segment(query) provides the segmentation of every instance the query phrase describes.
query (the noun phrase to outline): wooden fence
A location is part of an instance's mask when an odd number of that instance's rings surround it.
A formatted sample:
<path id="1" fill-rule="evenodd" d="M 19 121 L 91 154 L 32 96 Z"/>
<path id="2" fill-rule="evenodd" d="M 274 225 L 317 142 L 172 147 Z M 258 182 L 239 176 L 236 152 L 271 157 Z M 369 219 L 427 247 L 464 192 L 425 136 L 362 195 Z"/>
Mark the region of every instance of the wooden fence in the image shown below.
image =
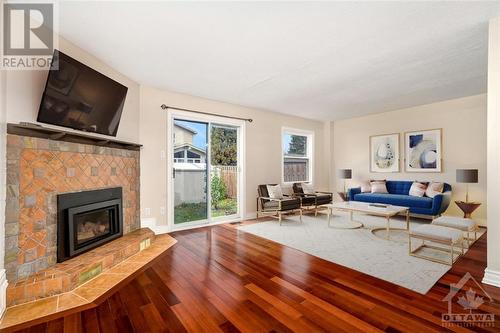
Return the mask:
<path id="1" fill-rule="evenodd" d="M 225 183 L 227 191 L 227 196 L 232 199 L 236 199 L 238 194 L 237 192 L 238 188 L 238 166 L 212 166 L 212 175 L 217 175 Z"/>
<path id="2" fill-rule="evenodd" d="M 289 159 L 285 158 L 284 163 L 284 182 L 291 182 L 308 180 L 308 161 L 300 159 Z"/>

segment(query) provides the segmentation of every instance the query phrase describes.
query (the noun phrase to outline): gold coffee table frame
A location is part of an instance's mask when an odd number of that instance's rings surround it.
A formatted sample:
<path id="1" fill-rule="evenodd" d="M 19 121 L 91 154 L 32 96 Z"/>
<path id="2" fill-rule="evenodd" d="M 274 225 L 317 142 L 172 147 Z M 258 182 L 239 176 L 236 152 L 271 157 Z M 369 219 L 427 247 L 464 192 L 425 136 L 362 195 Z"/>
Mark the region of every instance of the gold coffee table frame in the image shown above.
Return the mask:
<path id="1" fill-rule="evenodd" d="M 362 222 L 353 221 L 353 214 L 354 212 L 383 217 L 386 219 L 386 227 L 372 229 L 371 231 L 377 238 L 376 232 L 382 230 L 386 230 L 386 235 L 385 239 L 390 240 L 390 231 L 409 231 L 410 213 L 409 208 L 400 206 L 386 205 L 386 207 L 381 207 L 373 206 L 368 203 L 356 202 L 337 202 L 328 205 L 328 226 L 333 228 L 342 229 L 354 229 L 363 227 Z M 344 226 L 340 225 L 331 224 L 331 215 L 333 214 L 333 210 L 345 211 L 350 213 L 350 219 L 351 225 Z M 406 217 L 406 228 L 393 228 L 390 226 L 391 218 L 399 214 L 404 214 Z"/>

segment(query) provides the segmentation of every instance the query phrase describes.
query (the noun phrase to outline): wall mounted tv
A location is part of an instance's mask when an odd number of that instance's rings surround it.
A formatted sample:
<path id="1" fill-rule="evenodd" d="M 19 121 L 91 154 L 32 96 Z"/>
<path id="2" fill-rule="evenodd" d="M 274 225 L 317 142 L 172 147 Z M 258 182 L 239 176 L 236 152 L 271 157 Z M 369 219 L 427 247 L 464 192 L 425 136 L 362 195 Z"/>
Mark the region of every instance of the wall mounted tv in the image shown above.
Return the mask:
<path id="1" fill-rule="evenodd" d="M 46 84 L 38 114 L 37 122 L 61 126 L 89 132 L 93 132 L 112 136 L 116 136 L 128 88 L 61 52 L 56 49 Z"/>

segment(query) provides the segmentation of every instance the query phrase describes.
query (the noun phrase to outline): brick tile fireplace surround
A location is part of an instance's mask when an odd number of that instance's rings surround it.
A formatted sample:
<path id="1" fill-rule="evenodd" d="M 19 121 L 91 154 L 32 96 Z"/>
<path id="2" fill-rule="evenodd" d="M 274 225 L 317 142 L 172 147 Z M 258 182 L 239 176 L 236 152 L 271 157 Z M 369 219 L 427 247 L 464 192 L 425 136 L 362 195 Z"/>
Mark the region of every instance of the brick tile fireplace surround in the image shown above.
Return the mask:
<path id="1" fill-rule="evenodd" d="M 5 259 L 6 272 L 9 283 L 27 278 L 34 275 L 40 271 L 56 264 L 57 256 L 57 194 L 114 187 L 123 187 L 123 233 L 126 234 L 139 228 L 140 224 L 139 209 L 139 151 L 103 147 L 8 134 L 7 139 L 7 183 Z"/>

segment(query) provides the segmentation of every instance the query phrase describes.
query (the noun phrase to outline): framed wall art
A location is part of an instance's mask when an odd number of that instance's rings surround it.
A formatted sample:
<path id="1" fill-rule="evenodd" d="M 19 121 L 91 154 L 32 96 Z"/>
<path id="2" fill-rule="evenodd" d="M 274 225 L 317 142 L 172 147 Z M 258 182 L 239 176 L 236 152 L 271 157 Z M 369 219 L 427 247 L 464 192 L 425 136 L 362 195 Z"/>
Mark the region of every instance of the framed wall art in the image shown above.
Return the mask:
<path id="1" fill-rule="evenodd" d="M 442 172 L 442 129 L 433 129 L 431 130 L 417 131 L 405 133 L 405 168 L 407 172 Z"/>
<path id="2" fill-rule="evenodd" d="M 399 141 L 400 135 L 396 133 L 394 134 L 388 134 L 372 136 L 370 138 L 370 171 L 373 172 L 383 173 L 400 172 L 400 145 Z"/>

